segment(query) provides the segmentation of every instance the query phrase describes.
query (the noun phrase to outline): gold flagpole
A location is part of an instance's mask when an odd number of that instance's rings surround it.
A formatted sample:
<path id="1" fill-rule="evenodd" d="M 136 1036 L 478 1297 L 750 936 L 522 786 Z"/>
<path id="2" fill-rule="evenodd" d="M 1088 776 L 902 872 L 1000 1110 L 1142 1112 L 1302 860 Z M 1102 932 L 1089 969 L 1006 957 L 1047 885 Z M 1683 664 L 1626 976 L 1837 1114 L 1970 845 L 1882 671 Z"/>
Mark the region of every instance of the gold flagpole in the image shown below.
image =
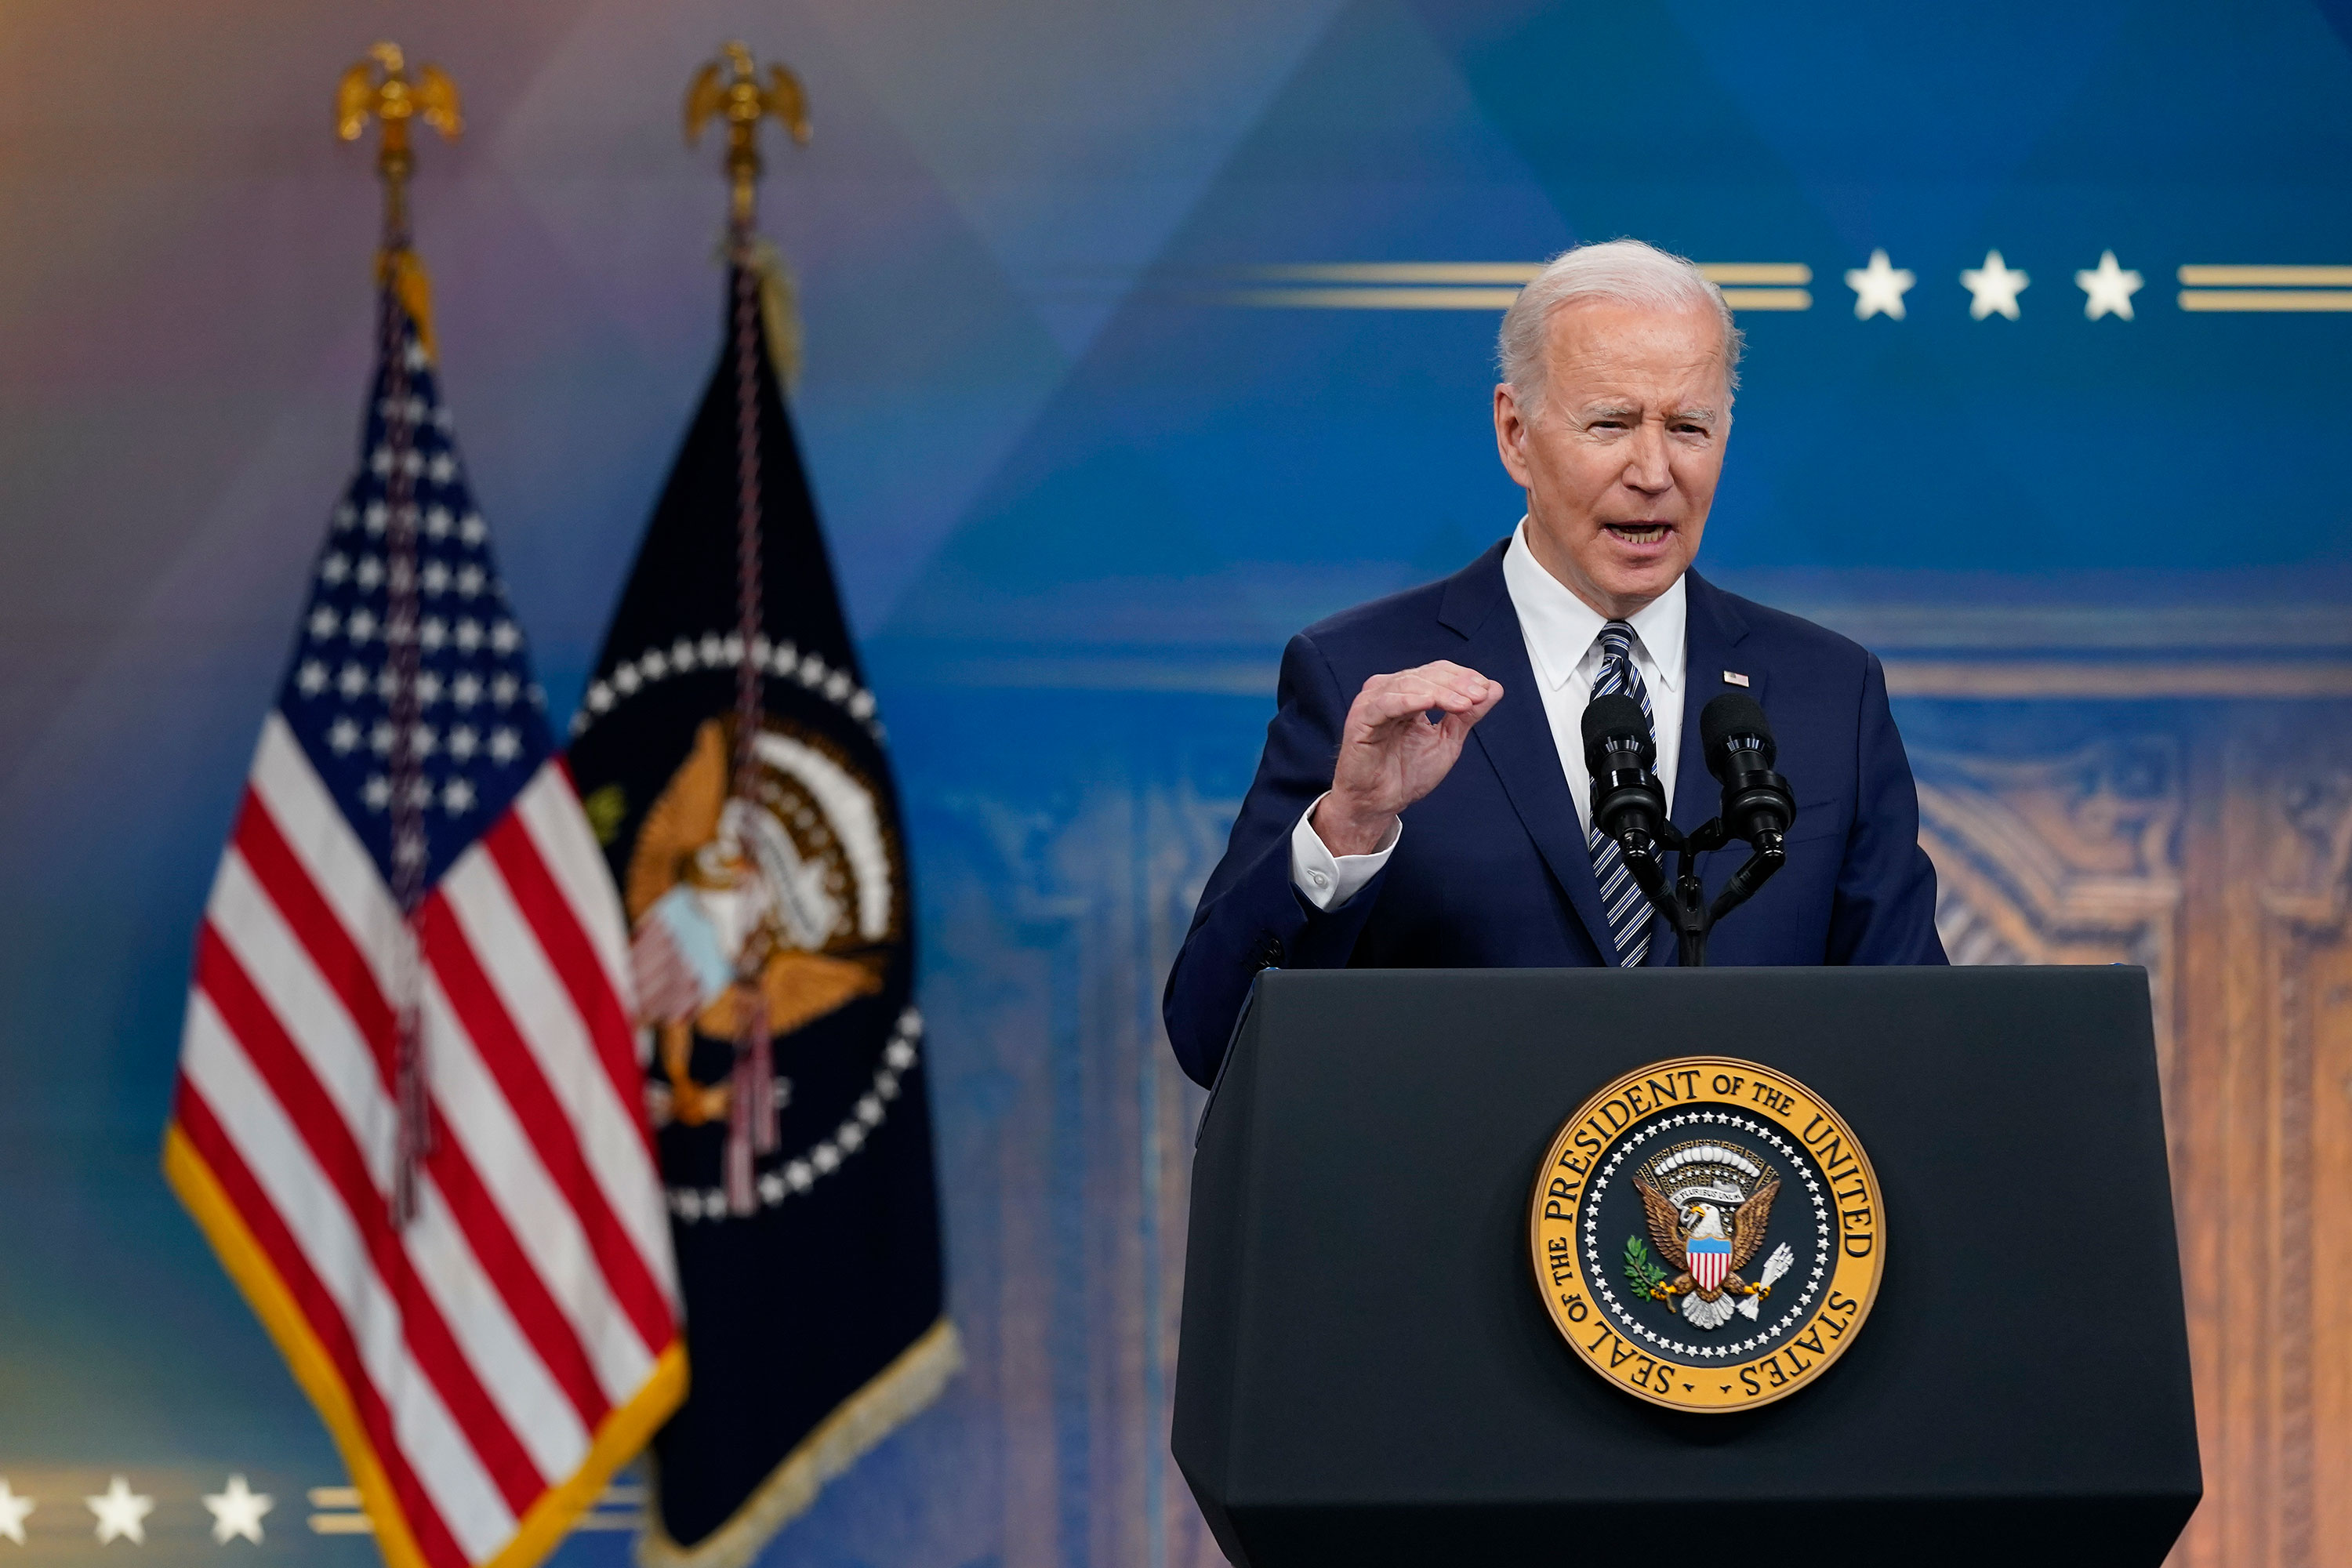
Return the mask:
<path id="1" fill-rule="evenodd" d="M 415 1213 L 416 1170 L 432 1150 L 419 1012 L 421 973 L 412 923 L 423 895 L 427 859 L 421 730 L 417 510 L 415 495 L 416 405 L 409 379 L 430 359 L 429 292 L 411 245 L 407 184 L 415 165 L 408 124 L 418 117 L 453 140 L 463 129 L 456 88 L 437 68 L 425 65 L 411 81 L 400 47 L 383 41 L 344 73 L 337 91 L 336 131 L 342 141 L 357 141 L 373 117 L 381 128 L 377 166 L 384 189 L 383 232 L 377 268 L 381 295 L 379 354 L 386 381 L 383 404 L 387 605 L 384 632 L 392 689 L 388 704 L 392 741 L 389 760 L 392 891 L 405 920 L 394 961 L 398 1150 L 390 1209 L 394 1226 L 404 1226 Z M 413 363 L 405 328 L 413 326 L 417 342 Z"/>

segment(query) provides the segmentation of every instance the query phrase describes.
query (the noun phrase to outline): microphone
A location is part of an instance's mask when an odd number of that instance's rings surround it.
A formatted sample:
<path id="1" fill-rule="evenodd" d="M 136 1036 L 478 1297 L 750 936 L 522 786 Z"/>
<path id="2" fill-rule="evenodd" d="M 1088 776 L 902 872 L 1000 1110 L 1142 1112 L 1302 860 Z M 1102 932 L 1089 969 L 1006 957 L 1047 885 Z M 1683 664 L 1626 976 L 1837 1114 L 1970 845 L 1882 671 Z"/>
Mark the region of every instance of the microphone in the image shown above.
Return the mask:
<path id="1" fill-rule="evenodd" d="M 1603 835 L 1617 841 L 1629 854 L 1646 858 L 1654 858 L 1660 828 L 1667 820 L 1667 803 L 1654 772 L 1655 748 L 1648 719 L 1636 700 L 1620 692 L 1591 700 L 1580 721 L 1587 764 L 1591 779 L 1591 820 Z"/>
<path id="2" fill-rule="evenodd" d="M 1720 818 L 1728 836 L 1748 841 L 1761 850 L 1777 853 L 1795 814 L 1795 803 L 1788 781 L 1773 770 L 1777 749 L 1769 720 L 1752 696 L 1728 691 L 1707 703 L 1700 717 L 1700 731 L 1706 767 L 1722 786 Z"/>

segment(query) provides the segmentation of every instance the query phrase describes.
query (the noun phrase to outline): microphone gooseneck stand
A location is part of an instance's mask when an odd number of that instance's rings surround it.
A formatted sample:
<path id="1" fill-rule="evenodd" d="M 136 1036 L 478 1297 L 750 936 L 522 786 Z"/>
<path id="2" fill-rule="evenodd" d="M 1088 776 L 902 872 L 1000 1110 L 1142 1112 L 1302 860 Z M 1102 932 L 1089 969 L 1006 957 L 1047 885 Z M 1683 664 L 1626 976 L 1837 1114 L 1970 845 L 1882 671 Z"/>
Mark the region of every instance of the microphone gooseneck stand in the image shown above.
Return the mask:
<path id="1" fill-rule="evenodd" d="M 1630 871 L 1649 900 L 1676 934 L 1679 963 L 1686 967 L 1706 966 L 1708 938 L 1717 921 L 1746 901 L 1785 863 L 1784 834 L 1769 828 L 1759 833 L 1749 858 L 1710 902 L 1696 868 L 1696 856 L 1724 846 L 1734 838 L 1720 816 L 1685 836 L 1668 822 L 1660 824 L 1660 834 L 1650 838 L 1646 853 L 1637 853 L 1621 837 L 1620 843 Z M 1677 853 L 1675 874 L 1669 886 L 1661 852 L 1669 847 Z"/>

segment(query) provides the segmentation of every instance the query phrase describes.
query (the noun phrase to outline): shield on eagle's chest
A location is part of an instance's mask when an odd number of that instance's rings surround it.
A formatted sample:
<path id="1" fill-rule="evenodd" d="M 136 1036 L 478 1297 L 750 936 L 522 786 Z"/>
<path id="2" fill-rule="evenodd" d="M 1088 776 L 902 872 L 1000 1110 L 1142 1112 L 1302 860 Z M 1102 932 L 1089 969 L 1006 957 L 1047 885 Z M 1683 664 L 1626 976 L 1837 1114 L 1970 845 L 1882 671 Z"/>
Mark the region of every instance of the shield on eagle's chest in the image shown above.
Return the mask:
<path id="1" fill-rule="evenodd" d="M 1693 1277 L 1702 1289 L 1710 1292 L 1718 1291 L 1730 1265 L 1731 1244 L 1726 1239 L 1693 1237 L 1686 1244 L 1686 1254 Z"/>

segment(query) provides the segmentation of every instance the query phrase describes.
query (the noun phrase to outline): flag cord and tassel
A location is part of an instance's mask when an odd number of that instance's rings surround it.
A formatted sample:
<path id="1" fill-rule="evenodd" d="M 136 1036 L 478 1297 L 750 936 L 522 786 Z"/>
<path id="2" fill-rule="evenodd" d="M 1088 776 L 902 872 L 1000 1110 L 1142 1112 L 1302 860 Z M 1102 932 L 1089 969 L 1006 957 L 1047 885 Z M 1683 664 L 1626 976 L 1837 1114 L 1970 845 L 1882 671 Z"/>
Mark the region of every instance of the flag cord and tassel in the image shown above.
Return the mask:
<path id="1" fill-rule="evenodd" d="M 746 45 L 731 41 L 722 49 L 723 60 L 705 66 L 688 90 L 686 119 L 689 143 L 714 119 L 724 119 L 729 135 L 726 161 L 730 190 L 726 256 L 731 270 L 737 432 L 738 678 L 731 794 L 745 815 L 757 809 L 758 743 L 763 711 L 763 668 L 766 658 L 759 357 L 763 348 L 763 291 L 773 268 L 764 265 L 755 233 L 761 121 L 772 115 L 803 145 L 811 134 L 798 79 L 779 65 L 762 81 Z M 753 942 L 740 963 L 735 983 L 735 1059 L 730 1076 L 728 1137 L 722 1160 L 729 1213 L 745 1217 L 758 1209 L 754 1158 L 780 1148 L 772 1038 L 764 990 L 765 944 Z M 746 858 L 757 852 L 749 842 L 731 847 Z"/>
<path id="2" fill-rule="evenodd" d="M 408 349 L 403 310 L 388 282 L 382 294 L 383 350 L 385 357 L 386 554 L 387 614 L 384 630 L 393 680 L 389 778 L 394 899 L 404 924 L 394 958 L 395 1092 L 399 1125 L 391 1210 L 395 1226 L 404 1226 L 416 1212 L 416 1172 L 432 1149 L 419 1003 L 423 979 L 416 921 L 427 862 L 419 737 L 420 703 L 416 512 L 410 465 L 415 454 L 414 425 L 409 414 Z M 386 232 L 386 260 L 405 250 L 405 236 Z"/>
<path id="3" fill-rule="evenodd" d="M 398 45 L 381 41 L 342 77 L 335 107 L 338 135 L 356 141 L 372 117 L 381 128 L 377 165 L 384 194 L 382 239 L 375 266 L 379 290 L 379 361 L 384 366 L 383 431 L 387 668 L 390 675 L 388 782 L 393 895 L 401 921 L 393 963 L 394 1072 L 397 1135 L 389 1206 L 394 1226 L 404 1228 L 417 1212 L 417 1172 L 434 1148 L 420 1009 L 423 976 L 416 924 L 429 859 L 425 817 L 427 793 L 423 774 L 418 526 L 416 422 L 409 374 L 432 353 L 428 284 L 412 247 L 406 185 L 415 167 L 408 124 L 418 117 L 453 140 L 463 129 L 457 90 L 445 74 L 427 64 L 412 79 Z"/>
<path id="4" fill-rule="evenodd" d="M 750 213 L 739 199 L 730 226 L 733 258 L 734 350 L 736 362 L 739 641 L 733 793 L 747 810 L 755 808 L 756 748 L 763 708 L 764 609 L 758 356 L 761 351 L 758 283 L 751 259 Z M 731 1075 L 724 1183 L 730 1212 L 740 1216 L 755 1213 L 754 1155 L 774 1152 L 778 1140 L 772 1042 L 761 976 L 765 952 L 754 943 L 751 961 L 738 976 L 736 1058 Z"/>

